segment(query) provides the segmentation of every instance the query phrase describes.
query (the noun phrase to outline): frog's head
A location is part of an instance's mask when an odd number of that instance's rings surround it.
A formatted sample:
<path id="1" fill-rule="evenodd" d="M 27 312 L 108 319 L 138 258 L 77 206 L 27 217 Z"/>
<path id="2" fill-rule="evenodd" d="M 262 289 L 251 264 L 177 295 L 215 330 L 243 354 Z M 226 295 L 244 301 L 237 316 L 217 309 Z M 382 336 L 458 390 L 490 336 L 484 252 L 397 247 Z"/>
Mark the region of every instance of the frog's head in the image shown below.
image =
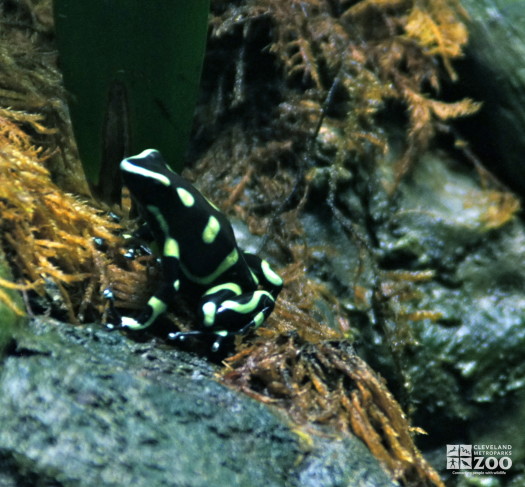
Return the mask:
<path id="1" fill-rule="evenodd" d="M 170 174 L 172 174 L 160 152 L 154 149 L 147 149 L 137 155 L 123 159 L 120 165 L 122 175 L 124 183 L 128 188 L 134 197 L 142 201 L 149 195 L 163 193 L 171 188 L 171 183 Z"/>

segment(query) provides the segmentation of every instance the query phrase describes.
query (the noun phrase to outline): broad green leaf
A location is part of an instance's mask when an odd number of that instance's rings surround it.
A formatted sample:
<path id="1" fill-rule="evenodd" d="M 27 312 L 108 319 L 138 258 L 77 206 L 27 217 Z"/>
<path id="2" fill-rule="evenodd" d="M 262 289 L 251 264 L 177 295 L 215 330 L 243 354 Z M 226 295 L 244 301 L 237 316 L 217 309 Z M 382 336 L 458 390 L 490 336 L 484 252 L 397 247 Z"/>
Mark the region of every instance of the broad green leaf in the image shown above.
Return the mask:
<path id="1" fill-rule="evenodd" d="M 180 169 L 188 140 L 197 93 L 206 38 L 209 0 L 54 0 L 54 7 L 61 69 L 63 73 L 65 85 L 70 94 L 70 110 L 81 159 L 88 179 L 104 197 L 108 197 L 108 188 L 118 186 L 118 163 L 122 157 L 137 153 L 147 148 L 158 148 L 175 169 Z"/>

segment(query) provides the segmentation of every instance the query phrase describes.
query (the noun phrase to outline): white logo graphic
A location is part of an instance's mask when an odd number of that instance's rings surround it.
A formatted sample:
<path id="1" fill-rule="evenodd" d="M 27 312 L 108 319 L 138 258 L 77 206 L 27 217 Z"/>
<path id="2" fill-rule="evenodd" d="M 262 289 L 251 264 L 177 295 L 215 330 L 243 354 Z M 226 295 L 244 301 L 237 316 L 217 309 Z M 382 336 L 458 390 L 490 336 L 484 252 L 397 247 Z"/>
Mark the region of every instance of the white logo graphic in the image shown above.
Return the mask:
<path id="1" fill-rule="evenodd" d="M 505 475 L 512 465 L 512 446 L 503 444 L 487 445 L 452 444 L 446 446 L 446 469 L 452 470 L 451 474 L 470 475 Z"/>

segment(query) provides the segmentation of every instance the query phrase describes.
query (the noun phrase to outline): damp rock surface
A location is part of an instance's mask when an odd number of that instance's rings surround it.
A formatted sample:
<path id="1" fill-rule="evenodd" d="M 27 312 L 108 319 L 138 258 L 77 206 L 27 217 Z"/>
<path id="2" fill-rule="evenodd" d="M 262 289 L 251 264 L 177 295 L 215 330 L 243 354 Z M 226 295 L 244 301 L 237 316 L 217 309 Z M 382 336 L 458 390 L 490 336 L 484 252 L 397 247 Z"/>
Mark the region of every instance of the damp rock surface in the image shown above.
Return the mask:
<path id="1" fill-rule="evenodd" d="M 361 442 L 352 437 L 340 442 L 317 438 L 307 445 L 284 418 L 266 406 L 221 385 L 214 377 L 214 365 L 199 357 L 176 349 L 161 346 L 153 340 L 137 343 L 118 333 L 110 333 L 98 327 L 75 327 L 53 321 L 37 320 L 18 335 L 4 356 L 0 371 L 0 487 L 47 486 L 204 486 L 213 485 L 246 486 L 346 485 L 353 486 L 394 486 L 374 458 Z"/>
<path id="2" fill-rule="evenodd" d="M 525 0 L 462 0 L 461 4 L 468 14 L 469 42 L 464 60 L 457 64 L 461 84 L 453 88 L 484 103 L 474 122 L 467 119 L 462 124 L 462 130 L 475 150 L 484 160 L 490 170 L 495 172 L 510 186 L 516 191 L 522 193 L 525 187 L 525 178 L 523 168 L 523 154 L 525 150 L 525 139 L 522 128 L 525 121 L 524 97 L 525 75 Z"/>
<path id="3" fill-rule="evenodd" d="M 389 388 L 411 413 L 412 424 L 423 428 L 429 435 L 416 438 L 427 457 L 443 473 L 446 484 L 455 485 L 456 479 L 450 479 L 444 463 L 446 444 L 462 443 L 479 444 L 488 442 L 514 445 L 513 456 L 516 466 L 524 463 L 524 450 L 516 430 L 507 425 L 521 424 L 524 405 L 525 365 L 522 358 L 525 345 L 525 227 L 521 218 L 515 217 L 500 225 L 492 225 L 490 218 L 497 209 L 491 194 L 480 185 L 477 173 L 443 151 L 428 151 L 413 167 L 410 176 L 402 180 L 394 195 L 388 195 L 374 174 L 370 176 L 368 206 L 355 209 L 354 200 L 360 189 L 352 186 L 339 194 L 338 204 L 342 211 L 353 215 L 359 235 L 368 247 L 368 256 L 356 257 L 357 240 L 329 217 L 330 210 L 312 206 L 303 220 L 309 244 L 320 256 L 310 270 L 315 277 L 329 286 L 349 313 L 356 349 L 378 373 L 385 377 Z M 372 293 L 358 295 L 360 285 L 366 290 L 375 289 L 370 256 L 374 257 L 378 279 L 375 301 Z M 376 171 L 388 172 L 389 167 L 386 163 Z M 506 485 L 506 478 L 494 485 Z"/>

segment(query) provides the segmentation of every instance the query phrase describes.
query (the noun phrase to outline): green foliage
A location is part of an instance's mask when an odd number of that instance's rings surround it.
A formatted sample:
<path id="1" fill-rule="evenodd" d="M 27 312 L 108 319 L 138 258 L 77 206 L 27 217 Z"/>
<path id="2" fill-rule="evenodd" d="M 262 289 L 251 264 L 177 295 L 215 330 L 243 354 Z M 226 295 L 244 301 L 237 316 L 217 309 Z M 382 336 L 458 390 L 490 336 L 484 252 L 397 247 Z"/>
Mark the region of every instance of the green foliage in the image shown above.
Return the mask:
<path id="1" fill-rule="evenodd" d="M 3 249 L 0 246 L 0 357 L 12 339 L 13 335 L 19 326 L 25 322 L 26 318 L 23 309 L 22 297 L 18 294 L 16 286 L 12 282 L 12 275 L 7 263 Z"/>
<path id="2" fill-rule="evenodd" d="M 123 156 L 151 147 L 159 148 L 174 167 L 180 168 L 190 130 L 199 81 L 207 28 L 209 0 L 160 0 L 153 2 L 146 0 L 91 0 L 85 3 L 74 0 L 55 0 L 55 18 L 60 56 L 60 63 L 66 86 L 71 95 L 70 109 L 80 155 L 89 181 L 105 196 L 112 188 L 103 188 L 106 181 L 112 186 L 117 175 L 116 165 Z"/>

